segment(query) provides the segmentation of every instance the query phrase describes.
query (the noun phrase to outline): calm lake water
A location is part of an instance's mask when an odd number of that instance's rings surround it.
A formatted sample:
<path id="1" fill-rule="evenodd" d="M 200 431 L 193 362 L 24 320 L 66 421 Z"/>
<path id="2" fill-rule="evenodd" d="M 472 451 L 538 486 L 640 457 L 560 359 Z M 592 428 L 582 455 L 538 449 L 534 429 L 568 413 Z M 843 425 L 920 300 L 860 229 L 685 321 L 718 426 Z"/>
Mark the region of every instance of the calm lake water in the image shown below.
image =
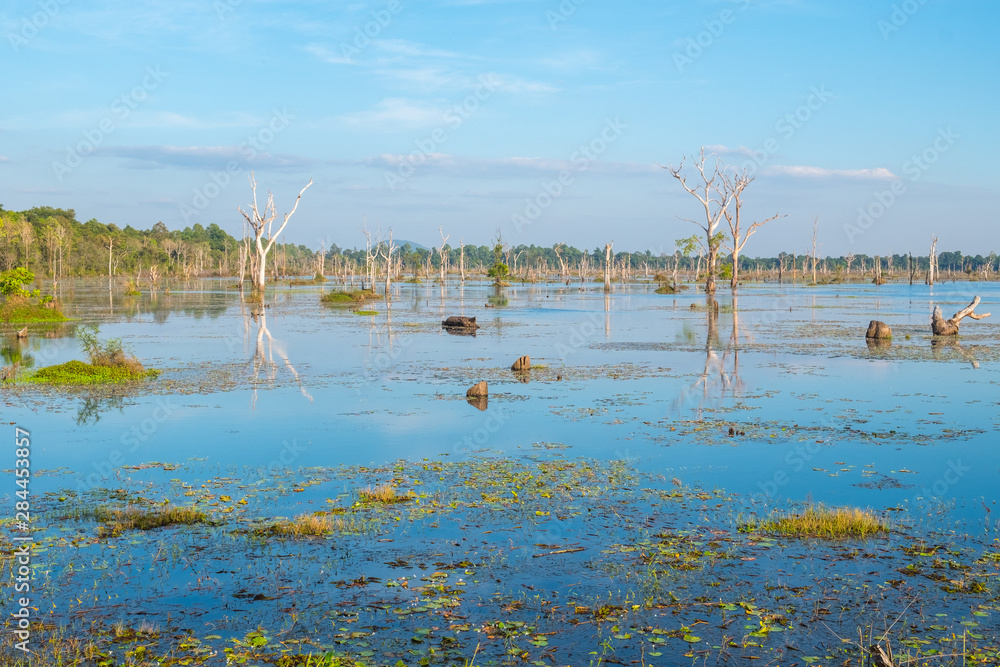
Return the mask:
<path id="1" fill-rule="evenodd" d="M 464 664 L 477 652 L 483 665 L 534 659 L 533 664 L 595 664 L 595 654 L 631 661 L 667 654 L 669 664 L 735 645 L 742 664 L 781 657 L 792 641 L 816 664 L 840 664 L 849 651 L 837 638 L 896 619 L 898 640 L 914 650 L 950 651 L 955 641 L 977 642 L 985 661 L 998 661 L 996 499 L 1000 316 L 964 323 L 956 340 L 933 341 L 928 320 L 936 304 L 949 316 L 980 295 L 984 313 L 1000 301 L 1000 286 L 989 282 L 925 285 L 747 285 L 737 297 L 721 290 L 715 307 L 693 287 L 676 295 L 656 295 L 654 286 L 553 283 L 495 288 L 485 283 L 400 284 L 360 313 L 318 302 L 333 285 L 270 288 L 264 316 L 252 314 L 230 282 L 204 279 L 129 298 L 101 281 L 64 283 L 61 296 L 75 322 L 50 329 L 33 326 L 24 353 L 40 366 L 84 357 L 73 329 L 96 324 L 102 338 L 118 338 L 161 377 L 132 388 L 2 387 L 2 420 L 31 431 L 33 522 L 39 535 L 34 565 L 44 613 L 80 637 L 137 614 L 163 631 L 158 650 L 209 664 L 234 647 L 252 657 L 260 641 L 287 650 L 341 651 L 374 664 Z M 817 541 L 763 537 L 738 530 L 740 518 L 809 502 L 870 507 L 903 526 L 873 540 Z M 168 502 L 204 507 L 213 523 L 102 537 L 81 507 L 115 502 L 153 507 Z M 316 540 L 260 536 L 262 522 L 319 511 L 356 520 L 351 530 Z M 359 502 L 359 489 L 386 480 L 413 494 L 401 509 L 374 509 Z M 477 335 L 452 335 L 439 324 L 448 315 L 478 316 Z M 873 318 L 893 327 L 892 344 L 869 347 L 863 334 Z M 469 404 L 465 390 L 482 379 L 490 384 L 488 405 Z M 509 368 L 520 355 L 531 355 L 532 371 L 518 375 Z M 9 483 L 0 496 L 10 506 L 15 488 Z"/>
<path id="2" fill-rule="evenodd" d="M 263 331 L 227 281 L 193 281 L 138 298 L 107 294 L 105 282 L 64 285 L 68 312 L 82 324 L 99 324 L 101 337 L 120 337 L 148 367 L 165 369 L 151 397 L 138 391 L 116 400 L 98 392 L 4 392 L 4 419 L 32 430 L 36 447 L 34 467 L 64 471 L 38 481 L 47 488 L 101 486 L 125 467 L 151 462 L 187 464 L 191 470 L 249 469 L 367 464 L 441 457 L 473 457 L 483 450 L 515 456 L 537 443 L 560 443 L 567 455 L 629 460 L 642 469 L 758 500 L 812 500 L 882 509 L 921 499 L 955 502 L 957 519 L 982 520 L 1000 468 L 996 447 L 999 318 L 964 322 L 958 343 L 933 346 L 928 325 L 931 308 L 940 304 L 949 316 L 980 294 L 983 313 L 999 300 L 1000 289 L 993 283 L 923 285 L 747 286 L 735 298 L 721 290 L 718 316 L 710 315 L 702 294 L 655 295 L 651 285 L 615 286 L 610 297 L 596 284 L 544 284 L 506 287 L 507 306 L 486 308 L 494 289 L 486 284 L 394 285 L 392 303 L 372 302 L 373 316 L 319 305 L 320 287 L 278 287 L 269 292 Z M 75 338 L 32 338 L 30 346 L 38 366 L 83 357 Z M 870 319 L 886 321 L 896 333 L 890 348 L 869 350 L 863 334 Z M 476 336 L 450 336 L 438 323 L 451 314 L 477 316 L 481 327 Z M 481 378 L 489 381 L 491 396 L 486 412 L 465 403 L 465 390 Z M 507 369 L 524 353 L 542 368 L 521 379 Z"/>

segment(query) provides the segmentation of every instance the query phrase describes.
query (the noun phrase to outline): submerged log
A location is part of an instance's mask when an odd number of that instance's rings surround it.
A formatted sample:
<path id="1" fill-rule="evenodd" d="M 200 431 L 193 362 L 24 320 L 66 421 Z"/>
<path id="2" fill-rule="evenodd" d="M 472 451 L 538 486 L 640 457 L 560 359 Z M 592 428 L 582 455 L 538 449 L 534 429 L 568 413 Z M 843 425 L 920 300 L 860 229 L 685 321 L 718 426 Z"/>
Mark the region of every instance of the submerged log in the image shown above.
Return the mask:
<path id="1" fill-rule="evenodd" d="M 446 328 L 469 329 L 473 331 L 480 328 L 476 321 L 476 317 L 452 316 L 441 322 L 442 326 Z"/>
<path id="2" fill-rule="evenodd" d="M 957 335 L 959 331 L 959 323 L 963 318 L 968 317 L 979 320 L 990 316 L 990 313 L 978 314 L 974 312 L 975 307 L 980 303 L 980 297 L 976 296 L 970 305 L 959 311 L 949 320 L 944 320 L 940 306 L 935 306 L 932 315 L 931 326 L 933 335 L 950 336 Z"/>

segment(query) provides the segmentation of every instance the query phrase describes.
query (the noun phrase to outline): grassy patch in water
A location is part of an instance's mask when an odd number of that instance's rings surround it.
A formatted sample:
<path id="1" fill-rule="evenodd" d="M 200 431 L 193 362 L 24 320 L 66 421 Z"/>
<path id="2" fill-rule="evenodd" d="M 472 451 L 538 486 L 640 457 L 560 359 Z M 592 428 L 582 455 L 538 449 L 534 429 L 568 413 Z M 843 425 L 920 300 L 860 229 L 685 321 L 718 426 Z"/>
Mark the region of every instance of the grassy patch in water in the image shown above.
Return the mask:
<path id="1" fill-rule="evenodd" d="M 28 297 L 20 296 L 9 296 L 0 305 L 0 321 L 7 323 L 60 322 L 69 319 L 59 310 L 57 302 L 51 301 L 44 303 L 40 301 L 34 301 Z"/>
<path id="2" fill-rule="evenodd" d="M 355 305 L 363 303 L 368 300 L 379 298 L 379 295 L 368 289 L 363 290 L 343 291 L 334 291 L 328 292 L 321 297 L 321 302 L 328 305 Z"/>
<path id="3" fill-rule="evenodd" d="M 325 514 L 301 514 L 292 519 L 285 519 L 270 525 L 259 528 L 253 532 L 259 535 L 286 537 L 317 537 L 333 534 L 356 533 L 361 531 L 353 518 L 336 517 Z"/>
<path id="4" fill-rule="evenodd" d="M 758 532 L 790 536 L 835 538 L 844 537 L 861 537 L 886 531 L 889 527 L 877 514 L 870 510 L 846 507 L 828 507 L 821 504 L 807 507 L 801 512 L 778 514 L 764 520 L 752 520 L 741 522 L 741 529 L 745 532 Z"/>
<path id="5" fill-rule="evenodd" d="M 358 310 L 353 312 L 357 315 L 368 316 L 377 315 L 379 311 L 371 310 Z"/>
<path id="6" fill-rule="evenodd" d="M 412 500 L 414 496 L 411 494 L 399 494 L 397 488 L 390 484 L 382 484 L 374 487 L 369 486 L 359 492 L 359 497 L 362 503 L 394 504 L 406 502 Z"/>
<path id="7" fill-rule="evenodd" d="M 143 508 L 131 506 L 124 509 L 120 509 L 103 506 L 81 510 L 72 518 L 85 519 L 92 519 L 102 523 L 98 530 L 99 538 L 116 537 L 129 530 L 137 530 L 146 531 L 173 525 L 192 525 L 208 522 L 207 516 L 201 511 L 194 508 L 174 505 L 166 505 L 157 507 Z"/>
<path id="8" fill-rule="evenodd" d="M 105 366 L 89 364 L 78 360 L 74 360 L 65 363 L 41 368 L 25 375 L 20 381 L 27 383 L 63 385 L 93 385 L 128 382 L 157 377 L 161 373 L 153 368 L 149 370 L 143 369 L 140 364 L 138 369 L 121 366 Z"/>

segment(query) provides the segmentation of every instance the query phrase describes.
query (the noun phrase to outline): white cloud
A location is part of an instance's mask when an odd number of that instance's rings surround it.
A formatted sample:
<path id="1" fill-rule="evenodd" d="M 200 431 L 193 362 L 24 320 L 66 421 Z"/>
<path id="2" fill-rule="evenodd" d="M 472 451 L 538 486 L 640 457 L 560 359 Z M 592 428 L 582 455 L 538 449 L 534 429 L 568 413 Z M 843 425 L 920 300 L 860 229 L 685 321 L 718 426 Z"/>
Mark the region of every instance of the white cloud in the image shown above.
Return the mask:
<path id="1" fill-rule="evenodd" d="M 767 167 L 762 171 L 767 175 L 789 176 L 793 177 L 819 179 L 834 178 L 842 178 L 862 180 L 888 180 L 900 178 L 887 168 L 873 168 L 846 170 L 831 169 L 819 167 L 798 165 L 793 166 L 773 165 Z"/>
<path id="2" fill-rule="evenodd" d="M 753 150 L 745 146 L 741 145 L 735 148 L 728 147 L 723 145 L 707 145 L 703 147 L 706 154 L 714 154 L 718 156 L 738 156 L 748 158 L 753 158 L 755 154 Z"/>
<path id="3" fill-rule="evenodd" d="M 225 169 L 227 164 L 234 161 L 241 165 L 275 168 L 294 168 L 307 166 L 315 163 L 314 159 L 297 156 L 275 154 L 259 151 L 249 159 L 247 154 L 238 147 L 216 146 L 111 146 L 95 148 L 92 155 L 125 158 L 125 167 L 135 169 L 153 169 L 167 166 L 198 169 Z"/>
<path id="4" fill-rule="evenodd" d="M 380 154 L 367 161 L 368 166 L 375 168 L 394 169 L 404 164 L 414 166 L 418 169 L 461 177 L 535 178 L 541 175 L 550 175 L 565 171 L 575 174 L 581 173 L 580 165 L 570 160 L 538 157 L 509 157 L 492 159 L 463 157 L 440 153 L 412 155 Z M 587 164 L 585 172 L 619 175 L 651 174 L 660 171 L 658 166 L 634 163 L 593 161 Z"/>
<path id="5" fill-rule="evenodd" d="M 339 116 L 337 120 L 350 127 L 354 127 L 389 131 L 390 130 L 422 128 L 442 124 L 444 111 L 426 103 L 417 102 L 401 98 L 388 98 L 381 101 L 372 109 Z"/>

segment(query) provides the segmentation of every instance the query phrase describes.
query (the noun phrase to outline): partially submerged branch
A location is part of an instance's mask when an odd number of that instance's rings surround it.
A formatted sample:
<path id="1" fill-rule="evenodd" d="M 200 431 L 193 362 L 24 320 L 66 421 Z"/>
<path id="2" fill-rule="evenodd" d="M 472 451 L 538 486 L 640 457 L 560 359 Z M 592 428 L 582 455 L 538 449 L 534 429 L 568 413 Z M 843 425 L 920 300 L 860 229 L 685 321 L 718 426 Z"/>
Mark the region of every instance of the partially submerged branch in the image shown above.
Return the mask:
<path id="1" fill-rule="evenodd" d="M 980 297 L 976 296 L 971 304 L 959 311 L 949 320 L 944 319 L 940 306 L 936 306 L 932 314 L 932 331 L 934 335 L 957 335 L 959 330 L 959 323 L 964 317 L 969 317 L 975 320 L 979 320 L 990 316 L 990 313 L 979 314 L 974 312 L 975 307 L 980 303 Z"/>

